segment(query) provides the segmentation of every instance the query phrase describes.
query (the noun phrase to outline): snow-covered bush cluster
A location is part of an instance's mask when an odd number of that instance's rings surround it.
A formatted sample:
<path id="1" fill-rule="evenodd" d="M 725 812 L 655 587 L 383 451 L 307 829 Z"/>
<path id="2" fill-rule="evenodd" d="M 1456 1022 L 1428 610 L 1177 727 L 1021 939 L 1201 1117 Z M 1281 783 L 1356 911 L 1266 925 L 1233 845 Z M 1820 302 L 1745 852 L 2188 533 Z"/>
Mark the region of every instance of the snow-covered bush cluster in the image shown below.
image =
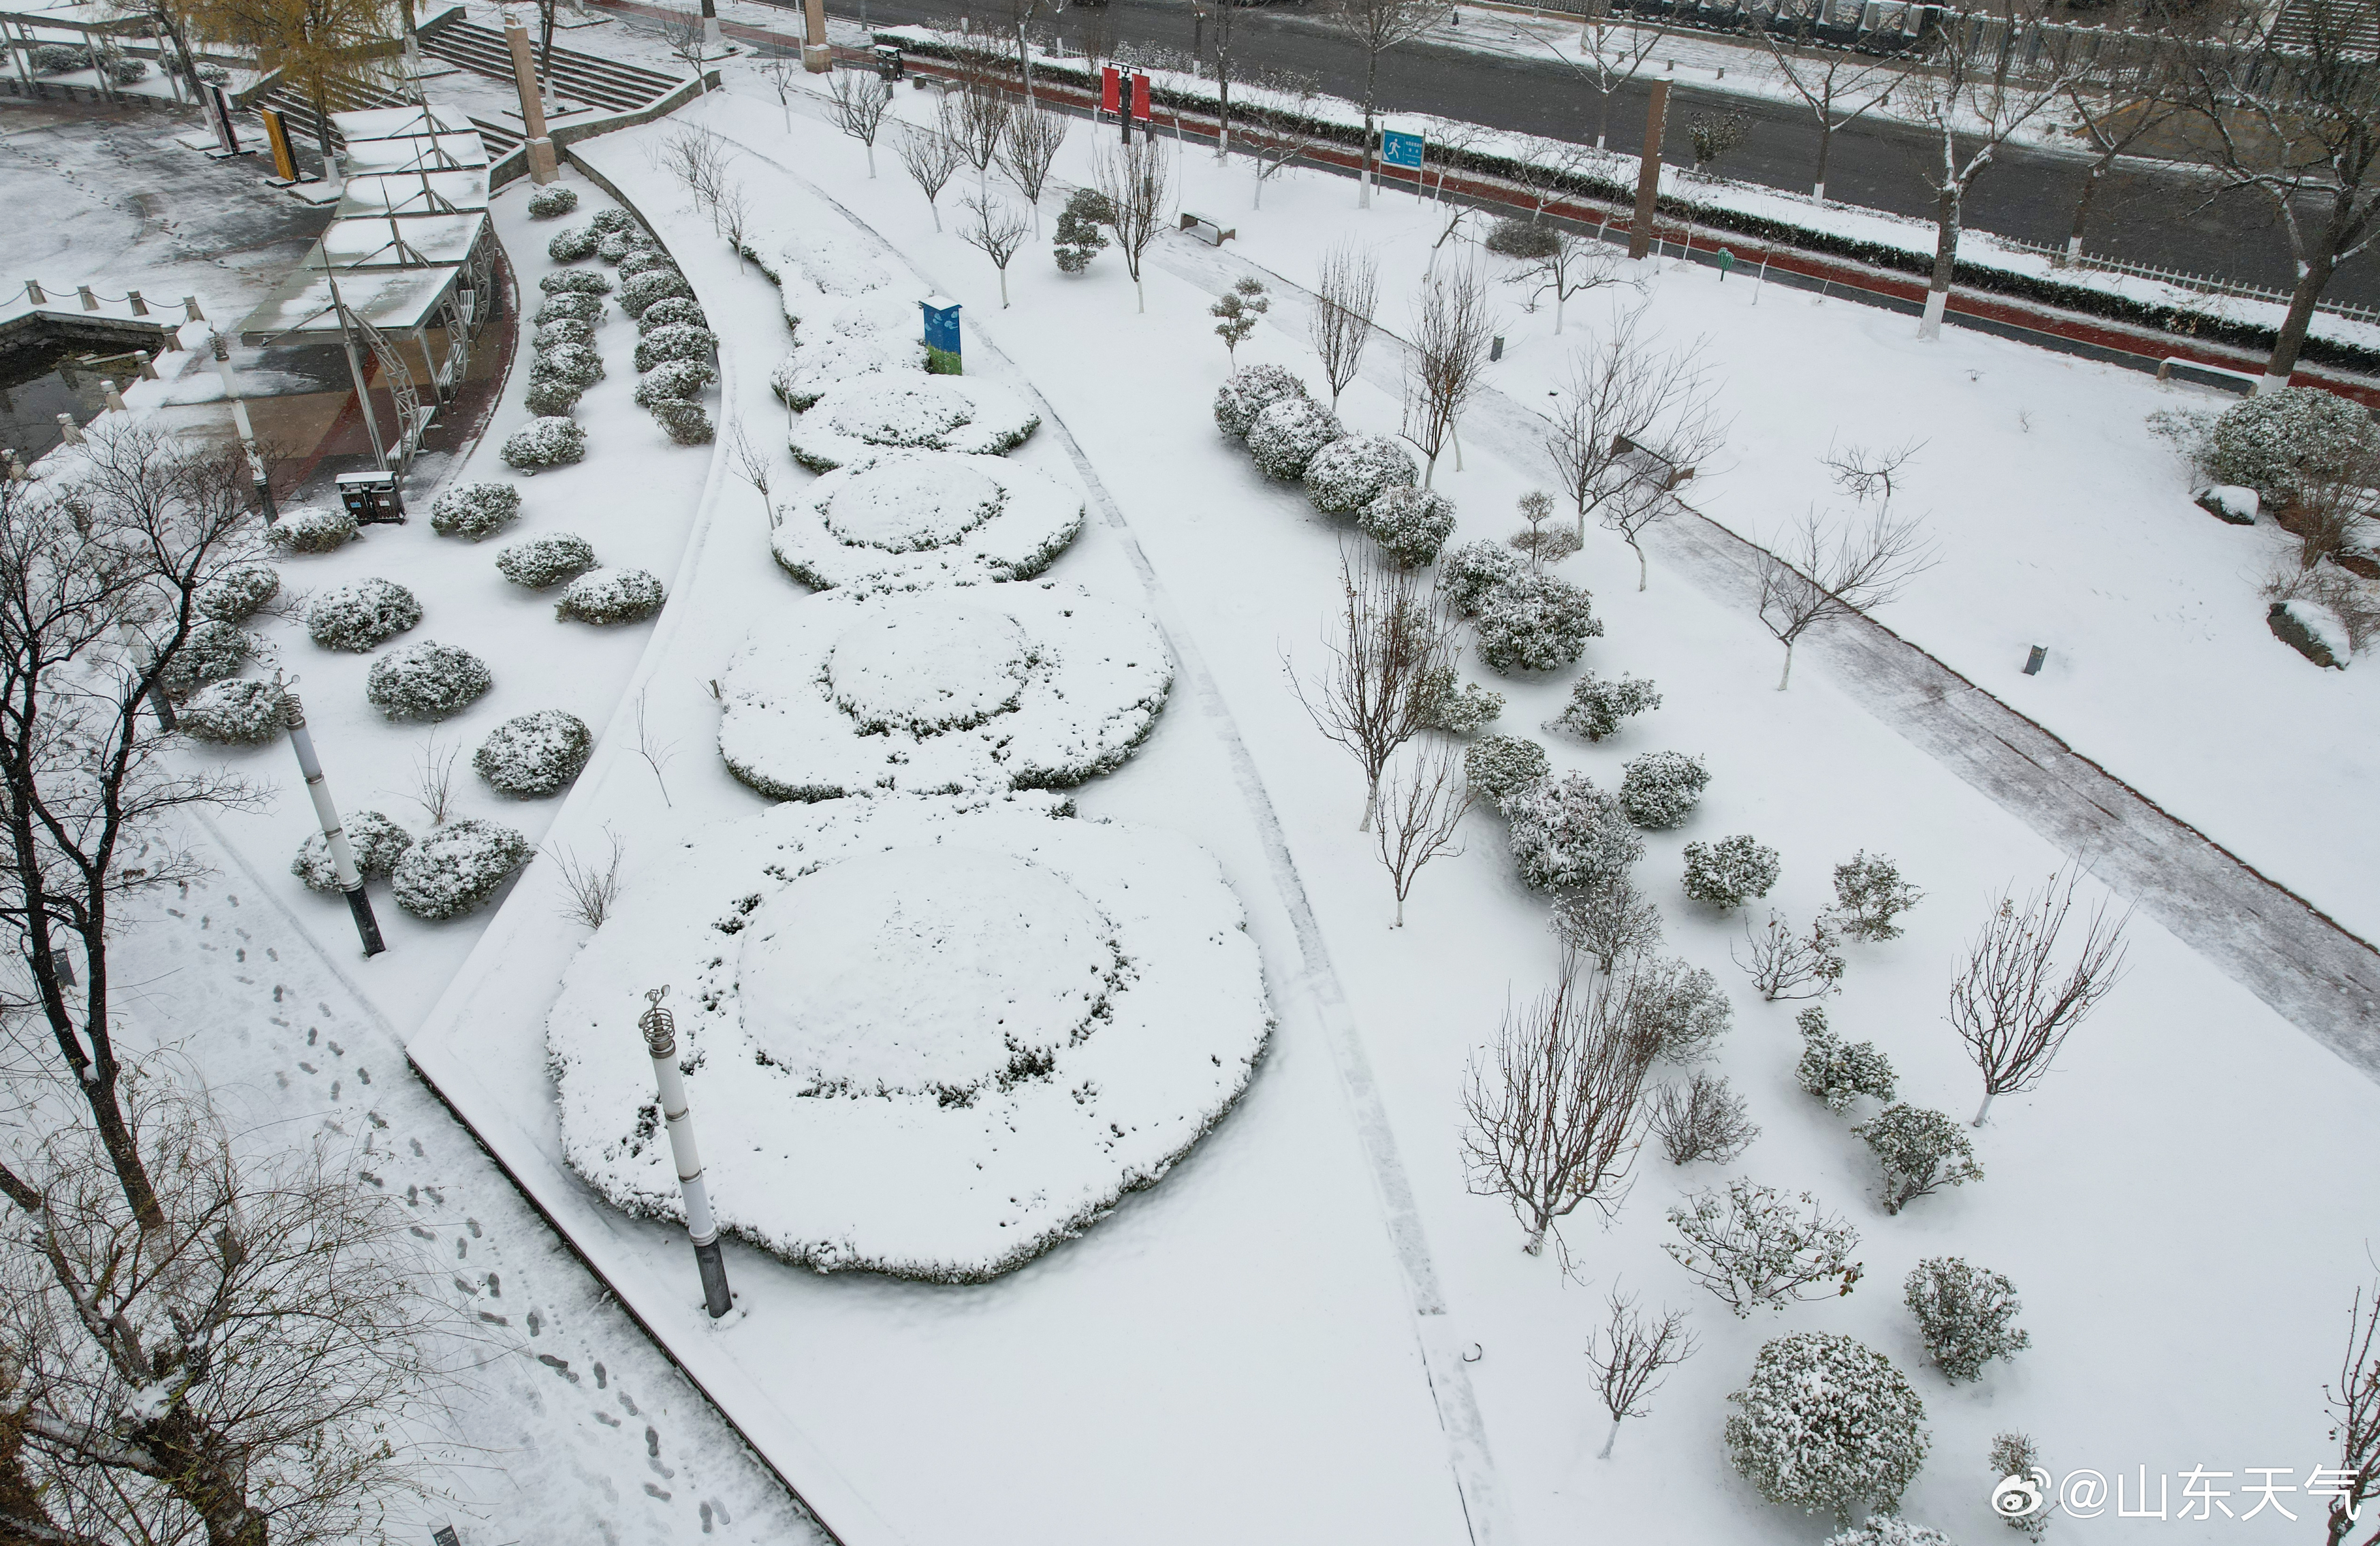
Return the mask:
<path id="1" fill-rule="evenodd" d="M 527 472 L 574 464 L 583 459 L 586 447 L 585 429 L 570 418 L 558 416 L 537 417 L 505 441 L 501 454 L 506 465 Z"/>
<path id="2" fill-rule="evenodd" d="M 576 407 L 584 389 L 552 377 L 532 377 L 524 396 L 524 405 L 532 415 L 541 417 L 566 417 Z"/>
<path id="3" fill-rule="evenodd" d="M 1342 425 L 1329 410 L 1302 393 L 1282 397 L 1259 412 L 1251 423 L 1246 435 L 1246 444 L 1257 467 L 1269 477 L 1285 481 L 1300 480 L 1318 453 L 1346 434 Z"/>
<path id="4" fill-rule="evenodd" d="M 211 619 L 192 625 L 177 649 L 164 661 L 159 682 L 169 694 L 179 699 L 206 684 L 235 676 L 263 642 L 232 623 Z"/>
<path id="5" fill-rule="evenodd" d="M 1421 689 L 1424 700 L 1421 718 L 1424 727 L 1459 737 L 1472 735 L 1500 716 L 1505 701 L 1502 695 L 1475 683 L 1462 682 L 1452 667 L 1440 667 L 1429 672 Z"/>
<path id="6" fill-rule="evenodd" d="M 413 837 L 397 823 L 376 810 L 362 810 L 346 813 L 340 822 L 362 881 L 387 879 L 414 843 Z M 328 893 L 340 888 L 327 839 L 318 831 L 306 839 L 292 864 L 291 872 L 310 890 Z"/>
<path id="7" fill-rule="evenodd" d="M 1617 795 L 1597 787 L 1585 775 L 1573 773 L 1558 778 L 1545 778 L 1506 796 L 1500 803 L 1511 823 L 1511 848 L 1523 880 L 1535 888 L 1550 891 L 1596 886 L 1621 877 L 1644 853 L 1644 841 L 1629 820 Z"/>
<path id="8" fill-rule="evenodd" d="M 593 325 L 599 324 L 604 316 L 605 303 L 601 297 L 590 295 L 566 292 L 547 298 L 533 315 L 532 321 L 536 327 L 546 327 L 558 320 L 572 320 Z"/>
<path id="9" fill-rule="evenodd" d="M 1001 454 L 1023 443 L 1039 426 L 1039 417 L 1021 398 L 1001 387 L 959 376 L 871 376 L 829 393 L 801 417 L 791 433 L 791 450 L 795 460 L 815 472 L 828 472 L 883 448 L 929 449 L 989 455 Z"/>
<path id="10" fill-rule="evenodd" d="M 495 534 L 518 516 L 521 498 L 516 484 L 490 480 L 450 486 L 433 500 L 431 509 L 431 528 L 439 535 L 458 536 L 475 542 Z"/>
<path id="11" fill-rule="evenodd" d="M 690 284 L 673 268 L 657 267 L 648 269 L 630 277 L 619 287 L 618 301 L 623 310 L 631 318 L 639 318 L 650 306 L 667 297 L 695 299 Z"/>
<path id="12" fill-rule="evenodd" d="M 601 355 L 589 344 L 557 344 L 534 352 L 530 368 L 531 380 L 551 380 L 580 391 L 602 378 L 604 369 Z"/>
<path id="13" fill-rule="evenodd" d="M 578 196 L 573 188 L 558 184 L 552 184 L 538 189 L 529 196 L 526 206 L 531 218 L 541 219 L 558 218 L 575 211 L 578 203 Z"/>
<path id="14" fill-rule="evenodd" d="M 1038 581 L 861 594 L 850 589 L 827 592 L 759 626 L 731 662 L 722 685 L 722 755 L 736 777 L 775 799 L 820 800 L 892 790 L 928 792 L 1070 787 L 1119 766 L 1152 730 L 1171 683 L 1172 670 L 1160 635 L 1140 612 L 1069 586 Z"/>
<path id="15" fill-rule="evenodd" d="M 559 263 L 573 262 L 594 255 L 601 236 L 590 226 L 565 228 L 550 239 L 546 248 L 549 259 Z"/>
<path id="16" fill-rule="evenodd" d="M 713 358 L 717 346 L 716 335 L 705 325 L 678 324 L 656 329 L 643 335 L 635 348 L 634 363 L 639 373 L 648 372 L 666 361 L 698 361 L 707 363 Z"/>
<path id="17" fill-rule="evenodd" d="M 656 302 L 635 320 L 640 337 L 664 327 L 678 326 L 708 326 L 706 315 L 696 300 L 672 297 Z"/>
<path id="18" fill-rule="evenodd" d="M 575 534 L 552 532 L 504 549 L 495 559 L 496 567 L 506 580 L 532 590 L 543 590 L 572 578 L 596 566 L 597 559 L 591 545 Z"/>
<path id="19" fill-rule="evenodd" d="M 1224 1114 L 1245 1086 L 1270 1029 L 1259 960 L 1236 898 L 1208 854 L 1172 832 L 1065 817 L 1056 796 L 1034 791 L 972 801 L 902 799 L 786 804 L 703 831 L 625 893 L 601 936 L 568 967 L 547 1027 L 567 1163 L 617 1207 L 644 1217 L 683 1216 L 677 1175 L 652 1111 L 650 1064 L 633 1025 L 646 989 L 667 981 L 689 1099 L 701 1114 L 715 1207 L 726 1230 L 802 1266 L 955 1283 L 993 1278 L 1090 1226 L 1126 1193 L 1153 1185 Z"/>
<path id="20" fill-rule="evenodd" d="M 253 680 L 219 681 L 194 693 L 178 711 L 179 728 L 199 740 L 223 744 L 245 745 L 264 743 L 277 738 L 286 727 L 286 696 L 278 683 Z"/>
<path id="21" fill-rule="evenodd" d="M 490 820 L 466 819 L 439 827 L 407 850 L 392 867 L 392 891 L 400 907 L 415 916 L 433 922 L 464 915 L 485 904 L 534 854 L 534 848 L 518 830 Z"/>
<path id="22" fill-rule="evenodd" d="M 549 296 L 567 293 L 588 294 L 600 296 L 611 294 L 614 286 L 611 278 L 597 270 L 563 270 L 540 278 L 539 284 L 541 293 Z"/>
<path id="23" fill-rule="evenodd" d="M 1548 670 L 1575 663 L 1583 654 L 1587 640 L 1603 634 L 1604 623 L 1593 615 L 1590 592 L 1544 570 L 1522 569 L 1488 588 L 1478 603 L 1475 617 L 1482 661 L 1500 673 Z"/>
<path id="24" fill-rule="evenodd" d="M 1662 1057 L 1678 1064 L 1690 1064 L 1708 1057 L 1732 1021 L 1732 1007 L 1711 972 L 1674 957 L 1641 962 L 1636 977 L 1636 992 L 1631 1003 L 1631 1029 Z"/>
<path id="25" fill-rule="evenodd" d="M 640 228 L 635 216 L 626 210 L 613 206 L 598 211 L 590 217 L 588 228 L 599 237 L 613 236 L 624 236 L 640 233 Z"/>
<path id="26" fill-rule="evenodd" d="M 368 651 L 421 622 L 422 609 L 409 589 L 383 578 L 371 578 L 326 590 L 313 598 L 308 609 L 307 626 L 310 638 L 321 647 L 357 653 Z"/>
<path id="27" fill-rule="evenodd" d="M 649 410 L 674 442 L 683 445 L 705 444 L 714 440 L 715 430 L 706 412 L 699 404 L 684 398 L 663 396 L 649 404 Z"/>
<path id="28" fill-rule="evenodd" d="M 2251 488 L 2265 507 L 2283 506 L 2302 496 L 2310 487 L 2380 453 L 2380 429 L 2370 411 L 2358 404 L 2321 389 L 2294 387 L 2245 398 L 2211 417 L 2169 410 L 2152 417 L 2151 425 L 2178 443 L 2208 483 Z"/>
<path id="29" fill-rule="evenodd" d="M 650 410 L 663 400 L 684 400 L 697 398 L 716 377 L 716 368 L 706 359 L 667 359 L 642 374 L 634 393 L 636 404 Z"/>
<path id="30" fill-rule="evenodd" d="M 1692 813 L 1711 778 L 1703 759 L 1672 752 L 1641 754 L 1625 764 L 1620 796 L 1622 808 L 1633 822 L 1647 830 L 1666 830 L 1681 826 Z"/>
<path id="31" fill-rule="evenodd" d="M 1923 1400 L 1887 1357 L 1842 1334 L 1803 1332 L 1774 1339 L 1762 1347 L 1746 1387 L 1727 1397 L 1738 1409 L 1725 1422 L 1725 1441 L 1734 1467 L 1772 1503 L 1811 1513 L 1829 1513 L 1847 1525 L 1852 1509 L 1863 1504 L 1890 1512 L 1919 1471 L 1930 1446 Z"/>
<path id="32" fill-rule="evenodd" d="M 1904 1282 L 1904 1301 L 1918 1323 L 1920 1335 L 1935 1363 L 1951 1383 L 1977 1380 L 1993 1359 L 2013 1359 L 2015 1354 L 2030 1346 L 2030 1335 L 2013 1323 L 2022 1307 L 2011 1281 L 2002 1274 L 1975 1267 L 1957 1256 L 1924 1259 Z"/>
<path id="33" fill-rule="evenodd" d="M 1212 413 L 1220 432 L 1244 441 L 1259 413 L 1287 398 L 1308 398 L 1311 394 L 1293 374 L 1280 366 L 1258 364 L 1234 370 L 1217 392 Z"/>
<path id="34" fill-rule="evenodd" d="M 657 239 L 639 234 L 623 254 L 616 259 L 617 271 L 624 281 L 637 274 L 656 270 L 680 272 L 674 262 L 660 246 Z M 637 320 L 642 324 L 644 318 L 640 315 Z"/>
<path id="35" fill-rule="evenodd" d="M 924 375 L 929 355 L 918 332 L 917 290 L 897 283 L 890 270 L 841 234 L 818 229 L 797 236 L 771 259 L 787 323 L 795 332 L 793 349 L 771 374 L 771 389 L 796 412 L 807 412 L 825 394 L 872 377 Z"/>
<path id="36" fill-rule="evenodd" d="M 1416 568 L 1435 562 L 1454 527 L 1454 504 L 1439 493 L 1407 486 L 1391 487 L 1362 509 L 1357 517 L 1357 526 L 1374 540 L 1401 567 Z"/>
<path id="37" fill-rule="evenodd" d="M 333 551 L 356 537 L 358 528 L 355 520 L 343 507 L 316 508 L 310 507 L 282 512 L 278 520 L 266 528 L 266 539 L 277 550 L 297 555 Z"/>
<path id="38" fill-rule="evenodd" d="M 442 720 L 460 712 L 490 689 L 493 682 L 486 665 L 468 650 L 426 640 L 395 649 L 374 662 L 367 676 L 367 699 L 391 719 Z"/>
<path id="39" fill-rule="evenodd" d="M 666 598 L 663 586 L 656 576 L 640 568 L 595 570 L 579 575 L 567 586 L 556 606 L 556 619 L 608 625 L 641 621 L 658 612 Z"/>
<path id="40" fill-rule="evenodd" d="M 887 450 L 868 454 L 820 477 L 781 509 L 771 540 L 776 560 L 797 579 L 820 590 L 848 586 L 917 587 L 930 585 L 1029 579 L 1047 568 L 1079 533 L 1086 514 L 1082 496 L 1038 473 L 995 457 L 937 451 Z"/>
<path id="41" fill-rule="evenodd" d="M 1526 572 L 1525 562 L 1501 544 L 1481 540 L 1468 543 L 1444 555 L 1439 563 L 1439 584 L 1448 605 L 1461 616 L 1475 617 L 1492 591 Z"/>
<path id="42" fill-rule="evenodd" d="M 1501 809 L 1512 797 L 1538 784 L 1549 775 L 1550 764 L 1543 746 L 1524 737 L 1493 735 L 1465 749 L 1463 763 L 1465 779 L 1474 794 L 1488 804 Z"/>
<path id="43" fill-rule="evenodd" d="M 1847 1045 L 1828 1029 L 1824 1010 L 1815 1005 L 1801 1011 L 1795 1021 L 1804 1040 L 1804 1049 L 1796 1066 L 1795 1080 L 1803 1090 L 1822 1101 L 1831 1112 L 1840 1116 L 1849 1112 L 1855 1099 L 1863 1094 L 1887 1104 L 1896 1099 L 1896 1076 L 1888 1059 L 1871 1041 Z"/>
<path id="44" fill-rule="evenodd" d="M 245 622 L 278 595 L 280 581 L 278 571 L 268 563 L 247 563 L 229 568 L 200 588 L 193 598 L 198 610 L 206 618 L 229 623 Z"/>
<path id="45" fill-rule="evenodd" d="M 499 725 L 475 751 L 472 767 L 495 791 L 517 798 L 534 798 L 552 794 L 566 787 L 585 767 L 592 749 L 591 731 L 583 720 L 565 711 L 549 709 L 516 717 Z"/>
<path id="46" fill-rule="evenodd" d="M 1624 719 L 1661 707 L 1661 697 L 1652 682 L 1624 675 L 1615 680 L 1599 679 L 1590 669 L 1572 687 L 1570 704 L 1548 728 L 1559 728 L 1597 743 L 1617 733 Z"/>
<path id="47" fill-rule="evenodd" d="M 1307 494 L 1318 510 L 1330 514 L 1352 514 L 1367 509 L 1392 489 L 1416 488 L 1420 474 L 1414 458 L 1399 441 L 1384 436 L 1349 435 L 1322 446 L 1306 464 L 1303 475 Z"/>
<path id="48" fill-rule="evenodd" d="M 532 347 L 540 351 L 565 344 L 591 344 L 596 337 L 596 325 L 581 320 L 565 318 L 556 320 L 536 329 L 532 335 Z"/>
<path id="49" fill-rule="evenodd" d="M 1945 1187 L 1954 1187 L 1983 1178 L 1983 1169 L 1974 1155 L 1973 1143 L 1959 1123 L 1943 1113 L 1904 1105 L 1891 1105 L 1868 1122 L 1853 1128 L 1852 1134 L 1866 1142 L 1883 1172 L 1884 1183 L 1881 1199 L 1888 1214 L 1898 1214 L 1912 1201 Z"/>
<path id="50" fill-rule="evenodd" d="M 1685 893 L 1692 899 L 1726 911 L 1733 911 L 1747 900 L 1766 896 L 1779 877 L 1779 859 L 1776 851 L 1758 843 L 1750 835 L 1738 834 L 1713 842 L 1689 842 L 1683 850 Z"/>

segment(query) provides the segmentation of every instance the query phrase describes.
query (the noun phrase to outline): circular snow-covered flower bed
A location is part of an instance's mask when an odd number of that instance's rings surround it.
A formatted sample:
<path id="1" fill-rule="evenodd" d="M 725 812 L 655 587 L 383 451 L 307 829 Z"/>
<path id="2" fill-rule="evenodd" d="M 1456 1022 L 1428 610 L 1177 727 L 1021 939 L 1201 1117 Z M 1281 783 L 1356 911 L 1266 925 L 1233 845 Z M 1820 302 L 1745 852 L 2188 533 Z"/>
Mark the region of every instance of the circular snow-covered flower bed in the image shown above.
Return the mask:
<path id="1" fill-rule="evenodd" d="M 872 377 L 827 394 L 804 415 L 791 433 L 791 449 L 796 462 L 821 473 L 860 459 L 878 448 L 894 447 L 997 454 L 1019 445 L 1039 427 L 1039 417 L 1021 398 L 1001 387 L 951 376 Z"/>
<path id="2" fill-rule="evenodd" d="M 804 583 L 823 590 L 856 584 L 908 589 L 929 584 L 1029 579 L 1046 568 L 1079 533 L 1085 516 L 1082 497 L 1038 473 L 995 457 L 932 451 L 890 450 L 865 456 L 822 477 L 781 510 L 771 546 L 780 564 Z"/>
<path id="3" fill-rule="evenodd" d="M 762 624 L 731 661 L 723 683 L 720 749 L 732 772 L 754 788 L 778 798 L 814 800 L 893 790 L 929 793 L 981 789 L 1069 787 L 1120 765 L 1153 727 L 1171 683 L 1172 666 L 1154 625 L 1138 610 L 1095 598 L 1078 588 L 1045 582 L 874 594 L 829 591 Z"/>
<path id="4" fill-rule="evenodd" d="M 1211 857 L 1180 835 L 1055 815 L 1052 797 L 1028 794 L 979 803 L 908 799 L 781 808 L 699 831 L 659 868 L 632 876 L 599 941 L 568 967 L 547 1029 L 568 1163 L 618 1207 L 644 1217 L 682 1217 L 676 1173 L 655 1112 L 650 1063 L 635 1025 L 647 990 L 666 984 L 691 1106 L 703 1133 L 712 1202 L 727 1230 L 802 1265 L 949 1282 L 985 1281 L 1080 1233 L 1129 1191 L 1151 1186 L 1222 1116 L 1245 1087 L 1270 1029 L 1259 960 L 1238 903 Z"/>
<path id="5" fill-rule="evenodd" d="M 922 339 L 881 333 L 855 335 L 832 334 L 820 343 L 795 347 L 771 373 L 771 385 L 778 396 L 795 411 L 807 412 L 825 394 L 873 376 L 921 376 L 929 357 Z"/>

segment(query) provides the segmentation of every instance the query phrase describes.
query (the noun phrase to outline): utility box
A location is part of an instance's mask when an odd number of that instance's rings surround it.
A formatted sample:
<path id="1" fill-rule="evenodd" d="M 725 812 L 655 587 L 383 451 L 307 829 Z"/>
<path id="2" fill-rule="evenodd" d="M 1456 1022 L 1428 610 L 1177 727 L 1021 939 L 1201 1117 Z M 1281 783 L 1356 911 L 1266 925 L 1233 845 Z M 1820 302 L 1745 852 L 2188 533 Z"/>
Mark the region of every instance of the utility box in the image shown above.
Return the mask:
<path id="1" fill-rule="evenodd" d="M 877 72 L 885 82 L 896 82 L 905 78 L 905 65 L 902 49 L 899 45 L 880 43 L 874 46 L 873 52 Z"/>
<path id="2" fill-rule="evenodd" d="M 961 350 L 960 303 L 937 294 L 921 301 L 924 323 L 923 339 L 929 353 L 928 369 L 929 373 L 958 375 L 964 374 Z"/>
<path id="3" fill-rule="evenodd" d="M 340 475 L 334 478 L 344 508 L 358 525 L 372 524 L 403 524 L 407 518 L 396 474 L 385 471 L 370 471 Z"/>

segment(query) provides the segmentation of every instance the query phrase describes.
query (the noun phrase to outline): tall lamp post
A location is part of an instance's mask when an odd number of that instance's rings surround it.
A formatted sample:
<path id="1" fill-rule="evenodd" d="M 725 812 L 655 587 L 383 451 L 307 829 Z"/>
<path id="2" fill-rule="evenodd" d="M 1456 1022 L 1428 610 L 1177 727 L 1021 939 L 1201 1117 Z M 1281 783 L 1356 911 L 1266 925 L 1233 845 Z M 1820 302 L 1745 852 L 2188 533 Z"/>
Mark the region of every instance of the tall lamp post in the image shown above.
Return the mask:
<path id="1" fill-rule="evenodd" d="M 285 725 L 333 862 L 335 881 L 347 901 L 367 958 L 382 953 L 385 947 L 349 842 L 314 748 L 298 694 L 290 689 L 284 694 Z"/>
<path id="2" fill-rule="evenodd" d="M 638 1021 L 653 1064 L 662 1113 L 685 1202 L 687 1230 L 694 1249 L 707 1311 L 713 1320 L 725 1316 L 733 1307 L 715 1222 L 710 1207 L 676 1055 L 673 1015 L 660 1004 L 669 990 L 667 986 L 647 991 L 649 1008 Z"/>

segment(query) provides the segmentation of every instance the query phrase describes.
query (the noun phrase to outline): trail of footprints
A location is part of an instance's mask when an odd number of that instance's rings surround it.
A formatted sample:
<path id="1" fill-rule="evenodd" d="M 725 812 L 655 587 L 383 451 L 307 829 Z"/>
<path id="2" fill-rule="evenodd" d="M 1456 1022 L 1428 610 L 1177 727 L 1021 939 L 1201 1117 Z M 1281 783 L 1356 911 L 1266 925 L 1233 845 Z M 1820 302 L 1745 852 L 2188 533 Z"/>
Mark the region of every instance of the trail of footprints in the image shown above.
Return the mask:
<path id="1" fill-rule="evenodd" d="M 734 1526 L 736 1516 L 716 1486 L 722 1458 L 758 1473 L 735 1439 L 515 1194 L 504 1178 L 438 1102 L 402 1072 L 402 1051 L 362 1014 L 341 1015 L 326 998 L 241 972 L 254 952 L 279 967 L 282 954 L 237 924 L 218 930 L 211 904 L 220 900 L 227 920 L 240 915 L 237 894 L 185 884 L 184 905 L 161 910 L 188 928 L 159 926 L 134 936 L 140 945 L 177 956 L 172 980 L 172 1035 L 194 1043 L 198 1029 L 232 1031 L 239 1056 L 205 1036 L 210 1081 L 223 1081 L 227 1061 L 273 1070 L 273 1091 L 252 1080 L 256 1098 L 315 1117 L 321 1130 L 356 1141 L 356 1175 L 398 1200 L 415 1217 L 409 1231 L 439 1257 L 452 1242 L 446 1281 L 468 1323 L 509 1355 L 485 1364 L 477 1411 L 463 1418 L 475 1446 L 495 1451 L 523 1508 L 550 1510 L 555 1502 L 538 1437 L 555 1429 L 581 1453 L 565 1457 L 595 1510 L 588 1525 L 616 1546 L 628 1521 L 616 1480 L 638 1476 L 644 1495 L 667 1508 L 658 1529 L 634 1532 L 633 1539 L 694 1539 Z M 761 1502 L 742 1533 L 748 1540 L 819 1540 L 796 1505 L 769 1480 L 737 1490 Z M 497 1519 L 512 1512 L 501 1499 L 480 1499 L 488 1518 L 455 1520 L 467 1542 L 536 1538 L 561 1522 L 551 1518 Z M 650 1416 L 601 1354 L 646 1364 L 648 1377 L 678 1383 Z M 709 1452 L 662 1454 L 672 1408 L 695 1414 L 693 1441 Z M 496 1233 L 447 1199 L 450 1187 L 504 1214 Z M 529 1260 L 508 1261 L 505 1240 L 527 1242 Z M 400 1076 L 376 1084 L 368 1056 Z M 290 977 L 314 976 L 301 947 Z"/>

